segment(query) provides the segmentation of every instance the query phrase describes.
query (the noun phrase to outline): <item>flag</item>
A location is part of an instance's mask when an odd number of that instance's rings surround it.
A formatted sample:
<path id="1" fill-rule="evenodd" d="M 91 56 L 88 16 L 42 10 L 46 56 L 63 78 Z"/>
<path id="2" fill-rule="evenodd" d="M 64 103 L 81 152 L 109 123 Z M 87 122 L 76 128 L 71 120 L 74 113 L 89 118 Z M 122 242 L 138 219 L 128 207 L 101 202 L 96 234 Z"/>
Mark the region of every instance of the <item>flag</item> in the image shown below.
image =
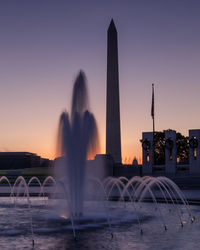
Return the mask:
<path id="1" fill-rule="evenodd" d="M 152 84 L 152 100 L 151 113 L 152 119 L 154 119 L 154 84 Z"/>

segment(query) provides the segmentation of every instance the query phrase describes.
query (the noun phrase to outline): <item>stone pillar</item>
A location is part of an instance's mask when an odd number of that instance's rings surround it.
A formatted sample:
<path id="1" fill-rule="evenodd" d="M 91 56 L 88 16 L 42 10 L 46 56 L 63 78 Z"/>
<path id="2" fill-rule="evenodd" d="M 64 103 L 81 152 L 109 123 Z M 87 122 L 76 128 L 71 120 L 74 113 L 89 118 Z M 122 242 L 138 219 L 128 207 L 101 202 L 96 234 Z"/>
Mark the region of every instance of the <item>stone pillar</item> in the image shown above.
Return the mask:
<path id="1" fill-rule="evenodd" d="M 113 158 L 116 163 L 121 163 L 121 142 L 120 119 L 120 112 L 119 89 L 119 84 L 118 61 L 118 51 L 117 34 L 117 30 L 112 19 L 110 25 L 108 29 L 107 44 L 107 88 L 106 111 L 106 154 L 110 154 Z"/>
<path id="2" fill-rule="evenodd" d="M 165 133 L 165 170 L 166 174 L 171 175 L 175 175 L 176 171 L 177 159 L 177 155 L 176 138 L 176 131 L 172 130 L 166 130 Z"/>
<path id="3" fill-rule="evenodd" d="M 195 129 L 197 130 L 189 130 L 189 170 L 190 174 L 200 174 L 200 129 Z"/>
<path id="4" fill-rule="evenodd" d="M 142 146 L 143 158 L 142 173 L 145 175 L 151 175 L 154 163 L 154 156 L 153 139 L 153 132 L 143 132 L 142 135 Z"/>

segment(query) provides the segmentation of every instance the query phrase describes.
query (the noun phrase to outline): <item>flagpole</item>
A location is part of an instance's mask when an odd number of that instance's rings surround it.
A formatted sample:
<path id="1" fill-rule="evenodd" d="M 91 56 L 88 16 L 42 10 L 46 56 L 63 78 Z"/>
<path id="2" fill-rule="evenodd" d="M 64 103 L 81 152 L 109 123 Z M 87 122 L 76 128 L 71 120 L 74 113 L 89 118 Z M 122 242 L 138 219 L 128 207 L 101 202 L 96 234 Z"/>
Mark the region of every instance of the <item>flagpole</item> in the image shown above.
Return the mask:
<path id="1" fill-rule="evenodd" d="M 153 164 L 155 164 L 155 151 L 154 153 L 155 147 L 155 122 L 154 115 L 155 117 L 154 106 L 154 83 L 152 83 L 152 102 L 151 113 L 153 124 L 153 157 L 154 155 L 153 160 L 154 161 Z"/>
<path id="2" fill-rule="evenodd" d="M 154 112 L 154 83 L 152 83 L 152 105 L 151 114 L 153 122 L 153 135 L 155 132 L 155 125 Z"/>

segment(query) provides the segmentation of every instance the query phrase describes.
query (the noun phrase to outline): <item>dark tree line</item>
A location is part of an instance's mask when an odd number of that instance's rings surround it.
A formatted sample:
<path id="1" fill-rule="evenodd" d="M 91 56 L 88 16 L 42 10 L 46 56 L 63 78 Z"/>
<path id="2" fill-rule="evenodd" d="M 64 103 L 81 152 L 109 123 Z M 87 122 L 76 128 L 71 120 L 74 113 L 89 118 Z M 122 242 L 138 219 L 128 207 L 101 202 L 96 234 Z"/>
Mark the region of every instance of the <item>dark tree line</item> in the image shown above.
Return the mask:
<path id="1" fill-rule="evenodd" d="M 177 155 L 177 159 L 179 163 L 188 163 L 189 159 L 189 137 L 185 136 L 178 132 L 176 134 L 176 139 Z M 165 163 L 165 132 L 163 131 L 161 132 L 155 132 L 154 137 L 154 150 L 155 164 L 159 165 Z"/>

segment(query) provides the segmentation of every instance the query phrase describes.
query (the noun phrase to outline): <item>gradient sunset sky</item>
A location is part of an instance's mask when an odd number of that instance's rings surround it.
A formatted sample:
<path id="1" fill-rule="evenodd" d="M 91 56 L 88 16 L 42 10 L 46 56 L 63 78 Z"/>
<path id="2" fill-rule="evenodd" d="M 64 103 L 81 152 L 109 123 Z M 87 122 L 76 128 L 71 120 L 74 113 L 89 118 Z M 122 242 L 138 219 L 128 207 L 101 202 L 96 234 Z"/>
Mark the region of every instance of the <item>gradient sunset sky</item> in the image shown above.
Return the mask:
<path id="1" fill-rule="evenodd" d="M 174 129 L 186 135 L 189 129 L 200 128 L 200 11 L 200 0 L 109 0 L 86 0 L 82 1 L 68 0 L 12 0 L 0 2 L 0 105 L 1 109 L 0 134 L 0 151 L 28 151 L 53 159 L 56 151 L 56 139 L 59 115 L 65 109 L 70 110 L 73 81 L 81 68 L 85 71 L 88 81 L 91 110 L 94 114 L 98 124 L 101 147 L 101 153 L 105 153 L 106 81 L 106 55 L 107 29 L 111 19 L 114 19 L 118 32 L 119 64 L 122 152 L 123 160 L 132 160 L 134 156 L 141 158 L 141 145 L 139 141 L 142 136 L 142 131 L 152 131 L 151 104 L 151 84 L 155 82 L 155 116 L 156 130 Z"/>

